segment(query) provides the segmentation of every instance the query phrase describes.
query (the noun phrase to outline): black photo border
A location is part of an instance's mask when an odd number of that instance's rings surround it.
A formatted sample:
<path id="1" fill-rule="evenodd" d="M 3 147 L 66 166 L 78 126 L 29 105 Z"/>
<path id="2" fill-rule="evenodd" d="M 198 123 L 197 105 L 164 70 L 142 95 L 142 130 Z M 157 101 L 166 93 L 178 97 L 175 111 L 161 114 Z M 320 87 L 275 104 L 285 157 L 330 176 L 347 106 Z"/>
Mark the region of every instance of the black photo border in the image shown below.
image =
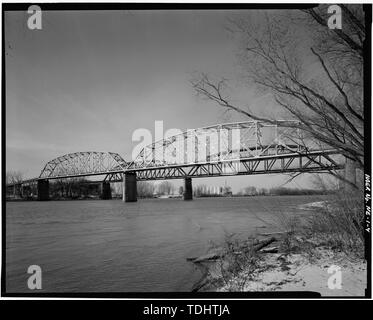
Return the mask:
<path id="1" fill-rule="evenodd" d="M 1 159 L 2 177 L 2 245 L 1 296 L 16 298 L 77 298 L 120 299 L 124 298 L 137 299 L 145 299 L 142 304 L 150 304 L 146 299 L 267 299 L 321 299 L 320 293 L 306 291 L 292 292 L 226 292 L 222 293 L 214 292 L 81 292 L 77 293 L 59 292 L 47 292 L 11 293 L 6 291 L 6 190 L 5 186 L 6 158 L 6 76 L 5 41 L 5 27 L 4 16 L 6 11 L 26 11 L 30 5 L 39 5 L 43 11 L 72 10 L 173 10 L 225 10 L 260 9 L 303 9 L 318 6 L 314 3 L 307 4 L 285 3 L 259 3 L 253 4 L 241 3 L 122 3 L 2 3 L 2 85 L 1 130 L 2 134 L 1 145 L 2 155 Z M 364 4 L 366 31 L 366 38 L 364 44 L 364 113 L 366 121 L 364 125 L 365 147 L 365 169 L 364 175 L 366 183 L 365 198 L 365 221 L 366 225 L 365 238 L 365 255 L 367 262 L 367 285 L 365 297 L 322 297 L 322 299 L 365 298 L 371 298 L 371 231 L 367 231 L 371 226 L 370 214 L 371 210 L 371 182 L 367 187 L 367 181 L 371 181 L 371 69 L 371 40 L 372 4 Z"/>

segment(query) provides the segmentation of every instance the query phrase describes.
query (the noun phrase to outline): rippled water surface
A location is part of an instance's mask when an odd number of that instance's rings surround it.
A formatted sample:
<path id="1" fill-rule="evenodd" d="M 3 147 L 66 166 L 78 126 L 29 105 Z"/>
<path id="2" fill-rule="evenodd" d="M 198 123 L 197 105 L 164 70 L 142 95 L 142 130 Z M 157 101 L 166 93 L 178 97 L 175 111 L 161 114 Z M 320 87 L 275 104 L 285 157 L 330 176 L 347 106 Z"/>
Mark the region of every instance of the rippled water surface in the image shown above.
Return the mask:
<path id="1" fill-rule="evenodd" d="M 6 207 L 6 291 L 11 292 L 28 292 L 27 283 L 27 269 L 29 265 L 39 265 L 42 270 L 42 290 L 52 292 L 111 292 L 190 291 L 193 284 L 200 276 L 199 271 L 185 258 L 205 253 L 211 244 L 222 242 L 227 233 L 234 233 L 241 238 L 247 237 L 265 225 L 261 219 L 272 220 L 273 216 L 286 212 L 297 214 L 308 214 L 300 208 L 302 204 L 318 201 L 323 198 L 319 196 L 268 196 L 263 197 L 229 198 L 202 198 L 191 201 L 184 201 L 180 199 L 162 199 L 140 200 L 136 203 L 124 203 L 119 200 L 24 202 L 7 202 Z"/>

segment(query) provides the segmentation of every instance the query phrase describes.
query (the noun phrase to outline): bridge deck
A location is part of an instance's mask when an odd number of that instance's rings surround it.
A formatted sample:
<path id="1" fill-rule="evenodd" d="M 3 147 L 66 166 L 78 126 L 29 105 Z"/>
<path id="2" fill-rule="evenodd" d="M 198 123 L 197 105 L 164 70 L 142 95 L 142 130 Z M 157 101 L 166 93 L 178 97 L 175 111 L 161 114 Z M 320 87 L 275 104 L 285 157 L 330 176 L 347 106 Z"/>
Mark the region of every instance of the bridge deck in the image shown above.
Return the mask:
<path id="1" fill-rule="evenodd" d="M 261 174 L 282 173 L 307 172 L 323 172 L 331 170 L 339 170 L 344 168 L 344 165 L 333 159 L 332 156 L 339 155 L 340 151 L 333 149 L 321 151 L 315 151 L 304 153 L 292 153 L 254 157 L 245 157 L 237 159 L 229 159 L 217 161 L 189 163 L 185 164 L 149 165 L 129 168 L 130 164 L 125 169 L 119 168 L 112 170 L 93 172 L 88 172 L 65 175 L 56 175 L 48 177 L 41 177 L 25 180 L 19 183 L 8 184 L 7 186 L 35 183 L 39 180 L 49 180 L 84 177 L 91 176 L 106 176 L 103 180 L 113 182 L 122 181 L 123 175 L 127 172 L 136 172 L 137 180 L 180 179 L 186 177 L 208 177 Z"/>

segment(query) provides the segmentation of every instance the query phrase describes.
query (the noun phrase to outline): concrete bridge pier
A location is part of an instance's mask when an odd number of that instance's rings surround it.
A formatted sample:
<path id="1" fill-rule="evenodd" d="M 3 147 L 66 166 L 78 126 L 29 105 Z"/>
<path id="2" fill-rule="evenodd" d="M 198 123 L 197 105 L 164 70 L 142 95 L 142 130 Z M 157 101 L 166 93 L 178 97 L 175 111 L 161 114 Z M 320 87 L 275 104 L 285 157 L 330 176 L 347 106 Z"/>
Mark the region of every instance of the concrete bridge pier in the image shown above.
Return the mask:
<path id="1" fill-rule="evenodd" d="M 123 195 L 124 199 L 122 199 L 126 202 L 136 202 L 137 200 L 137 180 L 136 173 L 134 172 L 128 172 L 124 174 L 124 184 Z"/>
<path id="2" fill-rule="evenodd" d="M 31 193 L 31 186 L 29 185 L 22 185 L 21 188 L 21 196 L 22 198 L 26 198 L 30 197 Z"/>
<path id="3" fill-rule="evenodd" d="M 110 183 L 105 181 L 106 182 L 102 182 L 101 187 L 101 199 L 105 200 L 109 200 L 113 198 L 112 197 Z"/>
<path id="4" fill-rule="evenodd" d="M 346 180 L 357 186 L 357 165 L 356 161 L 349 158 L 345 157 L 345 163 L 344 176 L 345 180 Z M 356 187 L 355 189 L 350 183 L 344 182 L 344 187 L 345 191 L 349 192 L 356 191 Z"/>
<path id="5" fill-rule="evenodd" d="M 183 197 L 184 195 L 184 200 L 192 200 L 193 198 L 192 182 L 192 178 L 188 177 L 187 176 L 184 180 L 184 192 Z"/>
<path id="6" fill-rule="evenodd" d="M 36 198 L 40 201 L 44 201 L 49 200 L 49 180 L 44 180 L 44 179 L 42 180 L 38 180 L 37 183 L 37 190 L 38 198 Z"/>
<path id="7" fill-rule="evenodd" d="M 13 187 L 13 195 L 16 196 L 20 197 L 22 198 L 23 196 L 22 191 L 23 187 L 22 184 L 15 184 Z"/>

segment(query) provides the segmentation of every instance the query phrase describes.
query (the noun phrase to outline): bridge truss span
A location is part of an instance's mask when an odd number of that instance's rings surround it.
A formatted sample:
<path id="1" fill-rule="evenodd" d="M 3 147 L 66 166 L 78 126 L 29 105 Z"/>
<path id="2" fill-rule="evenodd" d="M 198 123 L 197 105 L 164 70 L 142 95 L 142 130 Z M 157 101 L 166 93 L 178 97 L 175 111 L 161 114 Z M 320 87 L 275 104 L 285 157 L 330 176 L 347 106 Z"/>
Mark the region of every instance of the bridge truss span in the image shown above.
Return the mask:
<path id="1" fill-rule="evenodd" d="M 273 123 L 266 123 L 257 121 L 221 124 L 170 134 L 164 138 L 142 148 L 138 154 L 129 162 L 124 160 L 118 153 L 90 151 L 70 153 L 56 158 L 46 163 L 38 177 L 13 184 L 13 193 L 16 188 L 37 183 L 38 200 L 49 200 L 49 180 L 90 176 L 99 176 L 103 199 L 111 199 L 110 182 L 122 182 L 123 199 L 127 202 L 137 201 L 137 181 L 173 179 L 184 179 L 185 188 L 184 199 L 188 200 L 192 199 L 192 178 L 265 174 L 282 174 L 324 172 L 344 169 L 347 164 L 341 151 L 316 141 L 301 129 L 301 124 L 296 121 L 277 121 Z"/>
<path id="2" fill-rule="evenodd" d="M 276 123 L 268 123 L 257 121 L 242 122 L 222 124 L 189 130 L 181 133 L 175 134 L 153 143 L 144 147 L 133 161 L 128 166 L 127 170 L 146 169 L 153 169 L 157 167 L 184 166 L 189 166 L 193 164 L 215 163 L 229 161 L 243 161 L 246 159 L 251 159 L 270 156 L 276 157 L 286 154 L 303 154 L 315 151 L 325 150 L 329 146 L 322 145 L 307 136 L 306 132 L 301 130 L 298 121 L 276 121 Z"/>
<path id="3" fill-rule="evenodd" d="M 137 181 L 172 179 L 181 179 L 187 177 L 193 178 L 204 177 L 232 176 L 239 175 L 268 174 L 291 173 L 303 172 L 304 173 L 311 173 L 324 172 L 332 170 L 339 170 L 345 167 L 340 161 L 340 156 L 337 150 L 314 151 L 307 153 L 290 153 L 273 156 L 264 156 L 253 158 L 242 158 L 234 160 L 225 160 L 213 162 L 199 163 L 184 165 L 176 165 L 141 168 L 134 169 L 132 172 L 136 173 Z M 121 177 L 117 174 L 109 174 L 107 180 L 111 182 L 120 181 Z"/>
<path id="4" fill-rule="evenodd" d="M 77 152 L 64 155 L 49 161 L 44 167 L 38 179 L 52 179 L 73 177 L 95 175 L 101 175 L 116 172 L 121 172 L 125 170 L 127 166 L 127 163 L 118 153 L 108 152 L 86 151 L 88 152 Z"/>
<path id="5" fill-rule="evenodd" d="M 273 123 L 266 123 L 258 121 L 241 122 L 221 124 L 175 133 L 144 147 L 132 161 L 127 162 L 118 153 L 90 151 L 70 153 L 56 158 L 46 163 L 39 176 L 32 180 L 45 180 L 102 175 L 104 182 L 123 181 L 124 175 L 129 174 L 135 174 L 137 180 L 177 179 L 188 177 L 208 177 L 230 175 L 244 175 L 278 173 L 305 172 L 315 172 L 344 169 L 344 161 L 340 150 L 333 149 L 314 140 L 301 130 L 299 122 L 295 121 L 277 121 Z"/>

